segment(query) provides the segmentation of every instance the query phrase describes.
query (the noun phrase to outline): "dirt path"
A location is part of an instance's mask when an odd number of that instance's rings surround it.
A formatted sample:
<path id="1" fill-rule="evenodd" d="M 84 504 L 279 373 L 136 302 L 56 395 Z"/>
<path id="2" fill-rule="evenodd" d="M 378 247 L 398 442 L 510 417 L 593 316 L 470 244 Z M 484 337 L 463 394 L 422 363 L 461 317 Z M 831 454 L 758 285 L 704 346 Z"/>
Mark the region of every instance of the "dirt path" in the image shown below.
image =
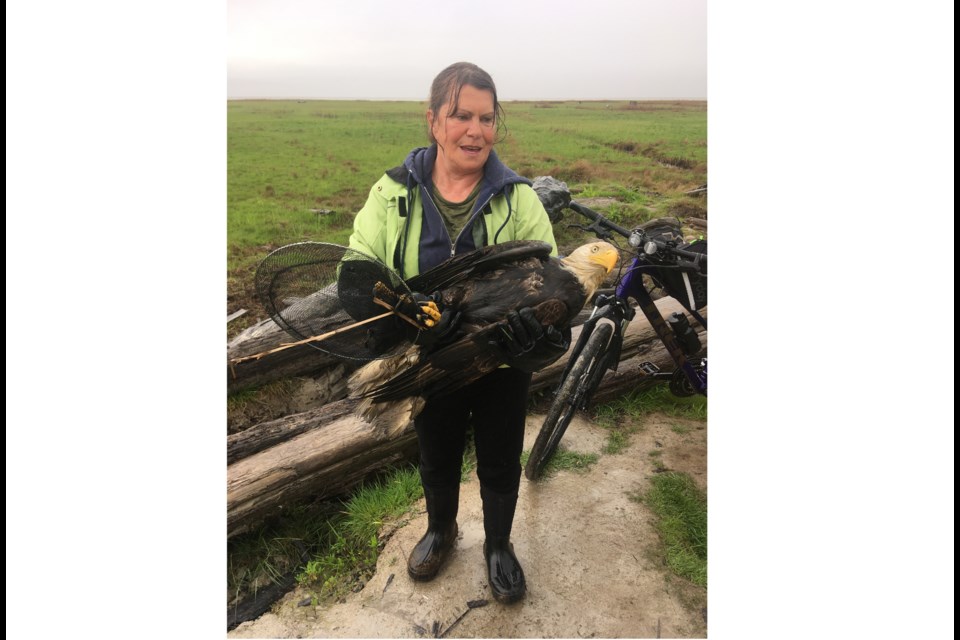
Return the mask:
<path id="1" fill-rule="evenodd" d="M 568 448 L 581 453 L 600 453 L 599 461 L 586 472 L 564 471 L 536 484 L 523 479 L 512 538 L 528 582 L 528 596 L 518 605 L 502 606 L 490 595 L 482 553 L 483 527 L 477 478 L 462 485 L 459 517 L 460 532 L 454 554 L 434 582 L 414 583 L 405 572 L 406 556 L 425 530 L 426 518 L 422 501 L 412 518 L 395 530 L 380 556 L 377 571 L 363 589 L 338 604 L 298 607 L 311 593 L 297 588 L 260 619 L 242 624 L 227 635 L 234 638 L 419 637 L 604 637 L 609 638 L 706 637 L 706 590 L 673 575 L 666 568 L 651 513 L 644 504 L 631 500 L 628 495 L 645 491 L 658 466 L 690 474 L 701 488 L 706 488 L 706 423 L 656 415 L 646 419 L 620 455 L 601 454 L 607 431 L 578 418 L 563 439 Z M 535 414 L 528 417 L 525 448 L 529 449 L 543 418 Z M 468 609 L 468 601 L 489 600 L 486 606 Z"/>

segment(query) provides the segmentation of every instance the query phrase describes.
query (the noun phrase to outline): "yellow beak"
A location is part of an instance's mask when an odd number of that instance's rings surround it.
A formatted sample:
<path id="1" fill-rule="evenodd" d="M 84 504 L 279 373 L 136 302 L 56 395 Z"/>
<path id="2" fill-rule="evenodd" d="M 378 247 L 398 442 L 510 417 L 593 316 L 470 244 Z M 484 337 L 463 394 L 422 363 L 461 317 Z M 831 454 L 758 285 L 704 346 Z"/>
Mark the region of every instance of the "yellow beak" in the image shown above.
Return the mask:
<path id="1" fill-rule="evenodd" d="M 602 265 L 606 270 L 608 274 L 615 268 L 619 260 L 619 252 L 612 246 L 602 248 L 599 251 L 590 255 L 589 260 L 595 263 Z"/>

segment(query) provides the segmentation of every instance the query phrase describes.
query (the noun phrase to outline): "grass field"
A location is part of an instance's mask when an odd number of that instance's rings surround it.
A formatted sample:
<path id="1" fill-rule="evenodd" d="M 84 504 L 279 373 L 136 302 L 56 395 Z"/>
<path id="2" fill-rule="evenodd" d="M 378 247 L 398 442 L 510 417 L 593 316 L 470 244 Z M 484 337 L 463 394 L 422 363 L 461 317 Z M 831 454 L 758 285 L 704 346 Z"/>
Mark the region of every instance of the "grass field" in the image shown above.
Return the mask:
<path id="1" fill-rule="evenodd" d="M 351 231 L 353 215 L 364 203 L 369 189 L 385 170 L 400 164 L 410 149 L 427 144 L 423 102 L 329 101 L 230 101 L 227 105 L 228 147 L 227 151 L 228 313 L 240 308 L 257 309 L 251 286 L 256 265 L 272 249 L 295 241 L 312 240 L 345 243 Z M 528 179 L 547 174 L 567 182 L 576 198 L 613 198 L 597 208 L 621 222 L 641 221 L 660 215 L 706 217 L 706 200 L 683 194 L 707 182 L 707 102 L 644 102 L 569 101 L 563 102 L 505 102 L 507 132 L 496 150 L 506 164 Z M 565 229 L 566 219 L 555 227 L 559 244 L 578 244 L 583 238 Z M 232 331 L 243 326 L 244 318 L 230 324 Z"/>

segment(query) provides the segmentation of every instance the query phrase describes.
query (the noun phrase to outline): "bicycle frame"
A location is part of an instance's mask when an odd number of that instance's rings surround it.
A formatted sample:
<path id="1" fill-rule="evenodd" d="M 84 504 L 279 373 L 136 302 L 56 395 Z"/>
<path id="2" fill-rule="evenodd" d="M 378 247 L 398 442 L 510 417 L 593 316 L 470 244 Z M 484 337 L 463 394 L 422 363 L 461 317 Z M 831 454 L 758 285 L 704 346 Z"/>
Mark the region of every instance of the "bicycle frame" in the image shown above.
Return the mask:
<path id="1" fill-rule="evenodd" d="M 635 316 L 635 310 L 629 303 L 628 298 L 633 298 L 679 369 L 683 371 L 694 392 L 707 396 L 707 369 L 698 370 L 690 363 L 643 283 L 642 274 L 652 271 L 658 267 L 643 261 L 636 255 L 632 263 L 617 285 L 614 296 L 598 295 L 592 314 L 583 324 L 579 337 L 560 379 L 565 379 L 579 354 L 598 322 L 607 318 L 614 324 L 614 332 L 607 350 L 607 365 L 604 370 L 617 370 L 626 327 Z M 642 374 L 655 380 L 670 380 L 674 373 L 663 373 L 649 368 Z M 697 311 L 689 311 L 705 329 L 706 321 Z M 590 399 L 584 398 L 584 405 Z"/>
<path id="2" fill-rule="evenodd" d="M 617 286 L 617 296 L 625 300 L 630 296 L 636 300 L 639 307 L 679 369 L 683 370 L 694 392 L 707 396 L 707 368 L 699 371 L 690 363 L 679 345 L 673 332 L 663 318 L 649 293 L 643 285 L 642 273 L 653 269 L 655 266 L 642 263 L 638 255 L 634 260 L 630 268 Z M 706 329 L 706 320 L 695 311 L 689 311 L 701 325 Z"/>

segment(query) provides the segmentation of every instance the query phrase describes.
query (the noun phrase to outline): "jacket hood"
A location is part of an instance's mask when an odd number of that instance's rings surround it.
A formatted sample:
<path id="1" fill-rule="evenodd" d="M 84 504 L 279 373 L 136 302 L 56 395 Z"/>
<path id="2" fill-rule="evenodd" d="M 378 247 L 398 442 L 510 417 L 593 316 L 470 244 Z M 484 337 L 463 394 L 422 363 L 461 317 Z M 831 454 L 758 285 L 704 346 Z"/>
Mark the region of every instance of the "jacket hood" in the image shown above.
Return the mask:
<path id="1" fill-rule="evenodd" d="M 532 185 L 531 181 L 517 174 L 499 160 L 495 150 L 491 149 L 490 154 L 484 166 L 484 175 L 483 180 L 486 184 L 484 191 L 489 190 L 493 193 L 500 193 L 506 186 L 514 184 L 523 184 Z M 408 170 L 414 181 L 422 185 L 427 185 L 437 156 L 437 146 L 434 142 L 431 146 L 417 148 L 410 152 L 404 162 L 404 167 Z M 407 187 L 411 186 L 408 180 Z"/>

